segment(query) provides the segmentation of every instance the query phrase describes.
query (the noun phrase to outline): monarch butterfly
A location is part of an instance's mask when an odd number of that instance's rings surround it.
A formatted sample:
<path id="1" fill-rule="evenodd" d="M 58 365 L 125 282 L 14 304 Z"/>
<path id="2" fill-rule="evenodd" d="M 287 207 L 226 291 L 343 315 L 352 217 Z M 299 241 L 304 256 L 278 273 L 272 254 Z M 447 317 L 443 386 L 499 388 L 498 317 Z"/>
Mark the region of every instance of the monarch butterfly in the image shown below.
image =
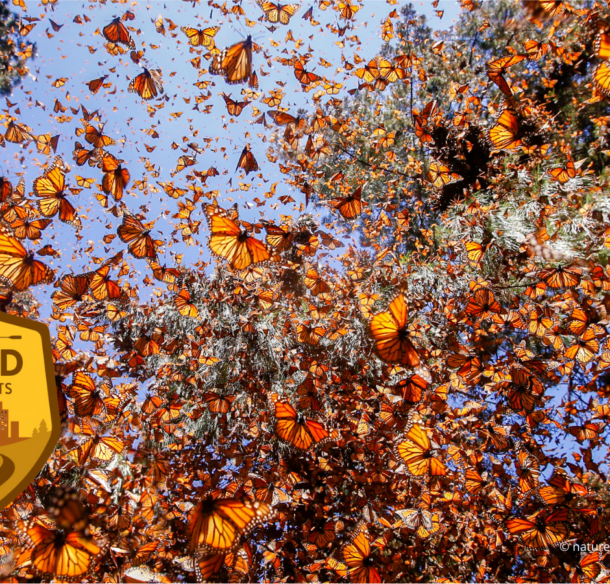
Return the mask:
<path id="1" fill-rule="evenodd" d="M 355 15 L 361 7 L 359 5 L 355 5 L 350 2 L 350 0 L 342 0 L 338 2 L 337 11 L 341 12 L 340 13 L 341 18 L 347 20 L 351 20 Z"/>
<path id="2" fill-rule="evenodd" d="M 87 528 L 89 516 L 87 510 L 81 501 L 78 493 L 74 488 L 68 487 L 54 487 L 44 496 L 44 504 L 46 509 L 58 526 L 62 529 L 67 529 L 81 532 Z"/>
<path id="3" fill-rule="evenodd" d="M 265 241 L 278 252 L 282 252 L 290 247 L 295 237 L 294 232 L 283 227 L 264 221 L 262 221 L 265 227 L 267 234 Z"/>
<path id="4" fill-rule="evenodd" d="M 568 515 L 568 509 L 563 508 L 548 514 L 543 509 L 525 518 L 514 518 L 507 520 L 505 524 L 511 535 L 518 536 L 524 545 L 530 548 L 541 550 L 545 550 L 557 544 L 566 539 L 569 533 L 569 528 L 567 523 Z"/>
<path id="5" fill-rule="evenodd" d="M 275 415 L 277 419 L 276 432 L 281 439 L 291 444 L 300 450 L 307 450 L 313 445 L 317 445 L 330 435 L 323 425 L 316 421 L 306 418 L 295 410 L 289 403 L 278 401 L 275 405 Z"/>
<path id="6" fill-rule="evenodd" d="M 422 508 L 416 509 L 406 509 L 396 510 L 395 513 L 399 515 L 404 526 L 412 530 L 416 530 L 417 536 L 423 539 L 428 537 L 436 533 L 441 530 L 440 521 L 440 517 L 439 513 L 434 513 Z"/>
<path id="7" fill-rule="evenodd" d="M 52 220 L 48 219 L 42 219 L 34 217 L 27 217 L 25 218 L 17 218 L 16 221 L 10 223 L 10 224 L 15 236 L 19 239 L 38 239 L 42 236 L 42 231 L 52 223 Z"/>
<path id="8" fill-rule="evenodd" d="M 346 197 L 341 197 L 331 200 L 330 202 L 333 207 L 341 213 L 341 215 L 347 219 L 353 219 L 361 213 L 362 209 L 361 195 L 363 186 L 360 186 L 350 195 Z"/>
<path id="9" fill-rule="evenodd" d="M 34 253 L 25 249 L 18 240 L 0 233 L 0 281 L 5 285 L 20 291 L 27 289 L 30 286 L 51 283 L 54 279 L 54 272 L 46 264 L 34 259 Z"/>
<path id="10" fill-rule="evenodd" d="M 115 143 L 115 142 L 112 138 L 108 136 L 103 134 L 101 130 L 92 125 L 85 125 L 85 140 L 96 148 L 104 148 Z"/>
<path id="11" fill-rule="evenodd" d="M 108 76 L 106 75 L 99 78 L 97 78 L 86 83 L 86 84 L 91 92 L 91 93 L 95 95 L 97 93 L 104 83 L 104 82 Z"/>
<path id="12" fill-rule="evenodd" d="M 113 21 L 102 29 L 102 34 L 106 40 L 112 43 L 123 45 L 130 49 L 135 50 L 135 44 L 129 32 L 121 21 L 120 17 L 117 17 L 112 20 Z"/>
<path id="13" fill-rule="evenodd" d="M 78 166 L 82 166 L 87 163 L 91 166 L 95 166 L 97 163 L 97 153 L 96 149 L 86 150 L 81 143 L 77 141 L 74 148 L 73 154 L 73 158 Z"/>
<path id="14" fill-rule="evenodd" d="M 466 314 L 483 319 L 487 318 L 493 313 L 501 313 L 503 310 L 499 303 L 495 299 L 494 295 L 492 291 L 484 288 L 478 288 L 468 300 L 468 303 L 465 310 Z"/>
<path id="15" fill-rule="evenodd" d="M 161 69 L 150 69 L 144 68 L 144 71 L 133 79 L 129 85 L 128 91 L 132 93 L 137 93 L 142 99 L 147 100 L 153 99 L 159 94 L 163 94 L 164 90 L 161 78 Z"/>
<path id="16" fill-rule="evenodd" d="M 104 175 L 102 183 L 102 188 L 105 193 L 112 195 L 115 200 L 119 200 L 123 197 L 123 192 L 130 180 L 130 175 L 127 169 L 122 167 L 121 162 L 109 153 L 105 152 L 101 154 L 101 162 Z"/>
<path id="17" fill-rule="evenodd" d="M 368 531 L 365 524 L 361 523 L 357 528 L 351 540 L 350 544 L 346 545 L 343 550 L 343 557 L 347 567 L 347 573 L 351 581 L 357 583 L 382 583 L 381 577 L 375 566 L 374 560 L 371 555 L 371 549 Z"/>
<path id="18" fill-rule="evenodd" d="M 309 72 L 304 69 L 304 65 L 301 60 L 297 60 L 294 65 L 294 74 L 297 80 L 303 85 L 309 85 L 317 82 L 321 80 L 322 78 L 316 74 Z"/>
<path id="19" fill-rule="evenodd" d="M 587 496 L 589 491 L 585 486 L 572 482 L 562 473 L 556 471 L 551 478 L 548 485 L 540 488 L 538 493 L 543 502 L 548 505 L 563 505 L 568 504 L 579 496 Z"/>
<path id="20" fill-rule="evenodd" d="M 311 378 L 306 378 L 304 382 L 297 387 L 297 394 L 299 397 L 299 406 L 303 409 L 310 408 L 314 410 L 320 410 L 321 407 L 316 386 Z"/>
<path id="21" fill-rule="evenodd" d="M 500 89 L 508 98 L 512 97 L 512 91 L 503 74 L 507 68 L 512 66 L 522 61 L 526 58 L 524 55 L 509 55 L 511 56 L 502 57 L 494 60 L 488 63 L 488 68 L 487 75 Z"/>
<path id="22" fill-rule="evenodd" d="M 258 164 L 255 158 L 252 154 L 248 145 L 246 145 L 242 151 L 237 165 L 236 170 L 240 168 L 244 169 L 247 176 L 251 172 L 255 172 L 259 170 Z"/>
<path id="23" fill-rule="evenodd" d="M 393 83 L 401 79 L 404 79 L 407 73 L 404 69 L 397 65 L 389 61 L 384 59 L 380 59 L 378 67 L 380 76 L 384 78 L 387 82 Z"/>
<path id="24" fill-rule="evenodd" d="M 314 296 L 321 294 L 328 291 L 330 289 L 327 283 L 323 280 L 320 277 L 316 271 L 310 268 L 309 268 L 304 278 L 304 283 Z"/>
<path id="25" fill-rule="evenodd" d="M 188 291 L 184 287 L 178 295 L 174 300 L 175 305 L 179 312 L 183 316 L 187 316 L 193 318 L 197 317 L 198 313 L 198 309 L 191 301 L 191 297 Z"/>
<path id="26" fill-rule="evenodd" d="M 285 25 L 289 24 L 291 17 L 297 12 L 300 7 L 298 4 L 282 4 L 270 2 L 262 0 L 257 0 L 258 4 L 263 11 L 266 19 L 270 22 L 274 24 L 278 22 Z"/>
<path id="27" fill-rule="evenodd" d="M 564 0 L 524 0 L 523 4 L 527 8 L 530 13 L 531 17 L 542 22 L 554 17 L 562 15 L 565 11 Z"/>
<path id="28" fill-rule="evenodd" d="M 392 301 L 389 312 L 383 312 L 373 317 L 370 326 L 371 333 L 376 343 L 376 352 L 382 360 L 388 362 L 397 362 L 414 367 L 419 366 L 420 362 L 417 351 L 408 337 L 407 324 L 407 307 L 404 295 L 401 294 Z"/>
<path id="29" fill-rule="evenodd" d="M 240 83 L 251 78 L 252 74 L 252 39 L 249 35 L 246 40 L 235 44 L 221 52 L 220 55 L 214 56 L 210 68 L 210 74 L 223 75 L 228 84 L 234 84 Z"/>
<path id="30" fill-rule="evenodd" d="M 545 283 L 553 288 L 571 288 L 575 287 L 579 284 L 582 273 L 582 269 L 577 266 L 560 266 L 556 268 L 550 268 L 540 271 L 538 275 Z"/>
<path id="31" fill-rule="evenodd" d="M 441 188 L 446 185 L 461 179 L 462 177 L 456 173 L 452 173 L 449 167 L 435 161 L 430 164 L 429 172 L 428 172 L 426 177 L 429 182 L 433 184 L 434 187 Z"/>
<path id="32" fill-rule="evenodd" d="M 189 550 L 191 554 L 200 549 L 206 553 L 222 551 L 227 552 L 234 550 L 239 544 L 241 536 L 246 534 L 268 519 L 273 513 L 272 509 L 268 504 L 261 501 L 254 501 L 245 495 L 240 497 L 232 498 L 219 498 L 211 494 L 204 496 L 194 509 L 189 520 Z"/>
<path id="33" fill-rule="evenodd" d="M 99 300 L 113 299 L 117 299 L 121 297 L 121 291 L 117 282 L 111 280 L 109 274 L 110 266 L 106 265 L 89 275 L 89 287 L 94 297 Z"/>
<path id="34" fill-rule="evenodd" d="M 550 173 L 554 180 L 556 180 L 561 184 L 565 184 L 569 180 L 576 176 L 576 172 L 574 163 L 571 159 L 565 167 L 558 167 L 550 170 Z"/>
<path id="35" fill-rule="evenodd" d="M 547 54 L 550 48 L 548 44 L 544 43 L 540 43 L 534 40 L 529 40 L 525 41 L 524 46 L 529 58 L 533 60 L 540 60 L 543 56 Z"/>
<path id="36" fill-rule="evenodd" d="M 131 254 L 138 258 L 156 258 L 156 248 L 159 242 L 152 239 L 149 234 L 151 229 L 144 226 L 135 216 L 125 213 L 123 218 L 123 222 L 118 228 L 117 232 L 121 241 L 128 244 L 128 248 Z"/>
<path id="37" fill-rule="evenodd" d="M 97 416 L 104 412 L 105 408 L 101 391 L 97 388 L 93 379 L 88 375 L 78 371 L 75 375 L 74 380 L 67 392 L 68 397 L 74 400 L 74 405 L 75 413 L 78 417 L 91 416 Z"/>
<path id="38" fill-rule="evenodd" d="M 519 132 L 519 126 L 516 115 L 506 108 L 502 113 L 497 121 L 497 125 L 491 128 L 489 132 L 489 138 L 494 148 L 499 150 L 503 149 L 510 150 L 514 150 L 521 144 L 521 140 L 516 138 Z"/>
<path id="39" fill-rule="evenodd" d="M 465 482 L 466 490 L 473 495 L 477 494 L 484 489 L 484 488 L 492 483 L 489 479 L 487 473 L 479 474 L 476 470 L 472 469 L 467 469 L 465 475 Z"/>
<path id="40" fill-rule="evenodd" d="M 229 96 L 223 93 L 221 93 L 226 105 L 228 113 L 232 116 L 238 117 L 242 112 L 244 107 L 250 103 L 250 102 L 246 100 L 239 102 L 234 100 Z"/>
<path id="41" fill-rule="evenodd" d="M 600 33 L 596 41 L 595 49 L 599 58 L 604 59 L 610 59 L 610 31 L 606 30 L 600 31 Z"/>
<path id="42" fill-rule="evenodd" d="M 434 451 L 439 447 L 429 437 L 427 431 L 422 427 L 415 423 L 409 430 L 402 441 L 398 442 L 396 446 L 395 452 L 406 464 L 408 474 L 414 478 L 419 479 L 429 476 L 445 476 L 447 472 L 444 463 L 438 458 L 433 455 Z"/>
<path id="43" fill-rule="evenodd" d="M 179 269 L 173 268 L 169 268 L 164 265 L 162 266 L 154 260 L 148 260 L 149 265 L 153 272 L 153 274 L 156 279 L 166 283 L 173 284 L 181 273 Z"/>
<path id="44" fill-rule="evenodd" d="M 216 205 L 204 204 L 204 209 L 211 234 L 209 245 L 210 249 L 215 255 L 228 259 L 232 267 L 239 270 L 243 270 L 252 264 L 261 263 L 271 258 L 270 254 L 265 244 L 250 236 L 247 230 L 241 229 L 236 216 L 221 208 Z"/>
<path id="45" fill-rule="evenodd" d="M 135 347 L 140 354 L 144 356 L 148 356 L 152 355 L 159 354 L 160 350 L 158 338 L 152 338 L 148 335 L 144 335 L 139 337 L 134 344 Z"/>
<path id="46" fill-rule="evenodd" d="M 38 151 L 46 155 L 50 154 L 52 149 L 55 154 L 60 136 L 60 135 L 51 136 L 51 134 L 42 134 L 37 137 L 37 147 Z"/>
<path id="47" fill-rule="evenodd" d="M 74 337 L 74 333 L 75 329 L 72 327 L 62 327 L 58 329 L 58 335 L 55 344 L 55 351 L 59 358 L 65 361 L 72 361 L 77 355 L 76 351 L 73 349 Z"/>
<path id="48" fill-rule="evenodd" d="M 82 531 L 52 530 L 40 521 L 35 521 L 26 531 L 32 545 L 31 554 L 31 562 L 35 570 L 40 576 L 68 581 L 73 580 L 80 580 L 92 569 L 94 559 L 103 550 L 98 546 Z"/>
<path id="49" fill-rule="evenodd" d="M 529 332 L 543 338 L 553 326 L 554 322 L 550 311 L 537 309 L 530 312 Z"/>
<path id="50" fill-rule="evenodd" d="M 324 328 L 319 326 L 311 325 L 309 321 L 306 323 L 297 325 L 298 341 L 301 343 L 306 343 L 310 345 L 318 345 L 320 339 L 326 334 L 327 330 Z"/>
<path id="51" fill-rule="evenodd" d="M 38 202 L 38 206 L 42 214 L 47 217 L 52 217 L 59 213 L 59 219 L 64 222 L 78 229 L 81 227 L 81 222 L 73 206 L 66 198 L 64 191 L 66 187 L 65 180 L 65 174 L 66 170 L 62 160 L 59 156 L 54 159 L 52 164 L 45 172 L 42 177 L 39 177 L 34 180 L 33 188 L 35 195 L 42 199 Z"/>
<path id="52" fill-rule="evenodd" d="M 412 375 L 408 379 L 402 380 L 393 388 L 393 392 L 401 395 L 403 400 L 408 403 L 414 404 L 420 401 L 424 392 L 427 388 L 428 382 L 418 375 Z"/>
<path id="53" fill-rule="evenodd" d="M 116 454 L 120 454 L 124 448 L 124 443 L 118 439 L 111 436 L 104 436 L 96 435 L 78 447 L 78 464 L 82 466 L 90 460 L 95 465 L 110 463 Z"/>
<path id="54" fill-rule="evenodd" d="M 228 413 L 231 407 L 232 402 L 238 397 L 234 395 L 224 395 L 222 396 L 216 393 L 207 392 L 202 395 L 207 404 L 211 412 L 216 413 L 224 414 Z"/>
<path id="55" fill-rule="evenodd" d="M 569 426 L 568 431 L 581 443 L 586 440 L 594 440 L 599 438 L 601 431 L 605 428 L 605 424 L 598 422 L 589 422 L 585 424 L 578 426 Z"/>
<path id="56" fill-rule="evenodd" d="M 269 110 L 267 113 L 274 121 L 278 126 L 295 126 L 300 130 L 305 124 L 305 120 L 299 116 L 294 116 L 286 112 L 278 110 Z"/>
<path id="57" fill-rule="evenodd" d="M 517 471 L 519 478 L 519 487 L 524 496 L 528 494 L 538 487 L 540 472 L 540 465 L 538 459 L 526 451 L 523 450 L 518 453 L 517 462 Z"/>
<path id="58" fill-rule="evenodd" d="M 31 133 L 31 129 L 27 126 L 23 124 L 11 120 L 7 125 L 7 129 L 5 135 L 5 139 L 13 143 L 24 143 L 32 141 L 36 141 L 36 137 Z"/>
<path id="59" fill-rule="evenodd" d="M 584 552 L 578 563 L 570 575 L 570 582 L 577 583 L 586 583 L 598 581 L 597 579 L 602 570 L 601 560 L 603 559 L 601 551 L 597 551 L 586 554 Z"/>
<path id="60" fill-rule="evenodd" d="M 0 202 L 2 203 L 8 200 L 12 197 L 13 192 L 13 188 L 12 184 L 9 180 L 4 177 L 0 177 Z"/>
<path id="61" fill-rule="evenodd" d="M 181 31 L 187 36 L 191 45 L 196 47 L 201 46 L 211 48 L 214 46 L 214 37 L 220 28 L 219 26 L 216 26 L 203 29 L 198 29 L 190 27 L 181 27 Z"/>
<path id="62" fill-rule="evenodd" d="M 531 413 L 537 405 L 538 401 L 538 397 L 543 391 L 541 384 L 533 377 L 521 369 L 513 369 L 511 373 L 512 383 L 508 385 L 508 389 L 506 395 L 509 407 L 515 412 L 522 412 Z"/>

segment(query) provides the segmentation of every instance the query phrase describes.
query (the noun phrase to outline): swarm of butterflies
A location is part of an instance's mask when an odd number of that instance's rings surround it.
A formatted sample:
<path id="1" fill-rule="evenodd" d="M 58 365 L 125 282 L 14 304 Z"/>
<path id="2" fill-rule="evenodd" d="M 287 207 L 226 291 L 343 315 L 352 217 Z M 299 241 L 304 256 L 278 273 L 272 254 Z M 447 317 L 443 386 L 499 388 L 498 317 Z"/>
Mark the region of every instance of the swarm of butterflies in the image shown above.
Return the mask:
<path id="1" fill-rule="evenodd" d="M 610 343 L 607 332 L 610 291 L 608 210 L 590 204 L 606 187 L 562 146 L 562 164 L 548 158 L 552 118 L 544 105 L 518 91 L 518 67 L 554 56 L 570 67 L 577 58 L 558 41 L 567 28 L 591 46 L 592 81 L 585 89 L 591 104 L 610 97 L 610 20 L 600 6 L 574 7 L 562 0 L 524 0 L 522 17 L 549 37 L 487 60 L 480 88 L 450 88 L 461 109 L 431 99 L 407 112 L 413 148 L 400 132 L 380 124 L 360 142 L 368 123 L 358 116 L 340 117 L 342 85 L 312 71 L 311 53 L 280 57 L 307 97 L 313 89 L 311 112 L 282 107 L 282 84 L 264 99 L 269 112 L 256 109 L 257 122 L 277 149 L 266 153 L 285 178 L 265 192 L 265 199 L 295 203 L 289 192 L 304 199 L 297 216 L 271 214 L 253 219 L 205 185 L 223 174 L 213 166 L 202 172 L 194 155 L 183 154 L 171 178 L 186 170 L 188 178 L 170 181 L 148 160 L 147 172 L 162 188 L 149 191 L 148 178 L 132 180 L 125 143 L 106 134 L 102 113 L 82 107 L 71 161 L 56 153 L 60 136 L 39 134 L 11 114 L 1 141 L 7 149 L 33 146 L 49 159 L 31 185 L 8 174 L 0 178 L 0 310 L 40 319 L 45 298 L 51 306 L 56 381 L 63 433 L 57 449 L 35 481 L 1 514 L 0 569 L 3 581 L 110 582 L 376 582 L 425 581 L 609 582 L 610 568 L 602 544 L 608 541 L 607 425 L 610 418 Z M 196 27 L 179 27 L 196 62 L 202 92 L 216 80 L 231 120 L 260 98 L 267 49 L 252 36 L 220 51 L 215 44 L 223 26 Z M 397 86 L 425 88 L 426 75 L 417 47 L 399 34 L 400 12 L 389 1 L 391 12 L 380 24 L 383 41 L 399 38 L 397 57 L 342 55 L 343 70 L 358 86 L 349 92 L 383 102 Z M 311 6 L 260 1 L 208 5 L 228 21 L 258 17 L 273 35 L 298 17 L 316 27 L 323 12 L 338 19 L 328 26 L 344 49 L 346 32 L 355 33 L 362 4 L 351 0 L 316 0 Z M 84 192 L 96 183 L 92 204 L 102 208 L 109 232 L 100 258 L 91 241 L 72 265 L 47 233 L 65 224 L 79 243 L 89 215 Z M 528 180 L 527 201 L 518 199 L 514 212 L 529 212 L 534 229 L 509 248 L 489 230 L 488 218 L 515 195 L 514 180 Z M 134 40 L 141 12 L 134 6 L 121 16 L 108 18 L 95 40 L 114 56 L 129 53 L 134 64 L 143 59 Z M 169 101 L 168 82 L 159 68 L 145 68 L 126 87 L 156 111 Z M 134 193 L 165 193 L 179 226 L 168 238 L 132 199 Z M 575 215 L 583 220 L 586 254 L 575 258 L 552 243 Z M 235 172 L 262 177 L 261 153 L 253 140 L 243 145 Z M 426 216 L 434 211 L 443 227 L 459 223 L 472 237 L 442 239 Z M 203 260 L 169 250 L 182 244 L 208 249 Z M 164 36 L 179 26 L 160 16 L 154 27 Z M 108 84 L 103 76 L 85 84 L 92 95 Z M 232 98 L 224 84 L 243 87 L 243 100 Z M 464 12 L 477 14 L 476 0 L 461 0 Z M 184 145 L 200 155 L 206 151 L 185 135 Z M 365 143 L 373 164 L 351 145 Z M 337 154 L 344 161 L 342 171 L 327 163 Z M 331 217 L 326 223 L 311 213 L 315 206 Z M 360 243 L 348 237 L 355 225 L 360 229 Z M 491 123 L 480 122 L 484 108 L 493 115 Z M 426 166 L 414 154 L 430 152 Z M 19 32 L 27 37 L 36 18 Z M 384 180 L 381 195 L 370 186 Z M 494 196 L 476 198 L 486 187 Z"/>

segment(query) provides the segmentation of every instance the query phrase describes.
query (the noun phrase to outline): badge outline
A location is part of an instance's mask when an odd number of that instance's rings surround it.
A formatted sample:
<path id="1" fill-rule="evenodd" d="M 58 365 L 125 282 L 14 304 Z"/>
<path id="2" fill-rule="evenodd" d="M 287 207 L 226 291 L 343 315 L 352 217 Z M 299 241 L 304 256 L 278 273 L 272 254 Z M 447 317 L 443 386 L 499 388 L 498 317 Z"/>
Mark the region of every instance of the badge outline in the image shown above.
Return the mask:
<path id="1" fill-rule="evenodd" d="M 25 476 L 9 493 L 0 499 L 0 510 L 7 508 L 32 482 L 40 472 L 53 453 L 61 435 L 61 425 L 55 378 L 54 363 L 51 350 L 51 338 L 48 326 L 41 322 L 0 312 L 0 322 L 35 331 L 40 334 L 42 343 L 44 366 L 47 379 L 47 389 L 51 414 L 51 426 L 50 437 L 45 447 L 35 463 Z"/>

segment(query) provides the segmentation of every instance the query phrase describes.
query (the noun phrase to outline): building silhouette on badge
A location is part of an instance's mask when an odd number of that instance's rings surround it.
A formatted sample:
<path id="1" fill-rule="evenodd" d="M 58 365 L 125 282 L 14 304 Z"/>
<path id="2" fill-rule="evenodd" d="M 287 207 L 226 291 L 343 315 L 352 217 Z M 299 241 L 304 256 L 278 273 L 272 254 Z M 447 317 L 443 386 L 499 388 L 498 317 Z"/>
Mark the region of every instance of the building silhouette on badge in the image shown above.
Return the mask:
<path id="1" fill-rule="evenodd" d="M 3 408 L 2 402 L 0 402 L 0 446 L 16 443 L 28 439 L 28 437 L 23 437 L 19 436 L 19 421 L 10 421 L 10 436 L 9 433 L 9 410 Z"/>

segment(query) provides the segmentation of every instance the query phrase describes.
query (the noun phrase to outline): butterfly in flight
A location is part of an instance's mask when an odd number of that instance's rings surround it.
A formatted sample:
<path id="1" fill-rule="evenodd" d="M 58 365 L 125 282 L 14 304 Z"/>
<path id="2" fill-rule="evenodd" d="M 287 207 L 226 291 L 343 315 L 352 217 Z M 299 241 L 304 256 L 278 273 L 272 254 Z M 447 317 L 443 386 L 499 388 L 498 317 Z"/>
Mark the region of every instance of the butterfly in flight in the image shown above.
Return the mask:
<path id="1" fill-rule="evenodd" d="M 494 148 L 498 150 L 513 150 L 521 145 L 521 140 L 517 138 L 519 131 L 519 126 L 516 115 L 507 108 L 502 113 L 497 121 L 497 125 L 493 126 L 489 132 L 489 138 Z"/>
<path id="2" fill-rule="evenodd" d="M 252 75 L 252 47 L 253 45 L 251 36 L 248 36 L 246 40 L 239 42 L 224 50 L 219 55 L 215 55 L 210 66 L 210 73 L 214 75 L 223 75 L 228 84 L 237 84 L 251 79 Z"/>
<path id="3" fill-rule="evenodd" d="M 150 69 L 144 68 L 144 71 L 132 80 L 129 86 L 128 91 L 132 93 L 136 93 L 144 100 L 149 100 L 154 98 L 158 95 L 164 93 L 164 90 L 161 78 L 161 69 Z"/>
<path id="4" fill-rule="evenodd" d="M 359 186 L 352 194 L 345 197 L 339 197 L 330 201 L 330 204 L 341 213 L 341 215 L 347 219 L 353 219 L 362 213 L 362 205 L 361 196 L 363 187 Z"/>
<path id="5" fill-rule="evenodd" d="M 116 17 L 113 21 L 102 29 L 102 34 L 107 41 L 117 44 L 123 45 L 131 50 L 135 49 L 135 44 L 129 32 L 121 21 L 120 17 Z"/>
<path id="6" fill-rule="evenodd" d="M 6 235 L 0 234 L 0 281 L 5 285 L 19 291 L 24 290 L 33 285 L 46 284 L 51 283 L 54 279 L 54 272 L 46 264 L 34 259 L 34 252 L 24 248 L 18 240 Z"/>
<path id="7" fill-rule="evenodd" d="M 242 270 L 253 264 L 260 263 L 270 259 L 270 254 L 266 245 L 250 235 L 246 229 L 242 228 L 237 217 L 237 211 L 230 212 L 216 205 L 204 204 L 204 209 L 211 234 L 209 246 L 212 253 L 228 260 L 233 268 Z"/>
<path id="8" fill-rule="evenodd" d="M 221 93 L 226 105 L 228 113 L 232 116 L 238 117 L 242 112 L 244 107 L 250 103 L 248 100 L 238 102 L 234 100 L 229 96 L 223 93 Z"/>
<path id="9" fill-rule="evenodd" d="M 305 70 L 303 62 L 299 60 L 294 63 L 294 74 L 297 79 L 301 84 L 306 86 L 318 82 L 323 78 L 312 72 Z"/>
<path id="10" fill-rule="evenodd" d="M 201 46 L 211 48 L 214 46 L 214 42 L 213 38 L 220 29 L 220 26 L 215 26 L 204 29 L 198 29 L 190 27 L 181 27 L 181 31 L 187 36 L 191 45 L 196 47 Z"/>
<path id="11" fill-rule="evenodd" d="M 285 25 L 289 24 L 291 17 L 297 12 L 300 7 L 300 4 L 282 4 L 261 0 L 257 0 L 258 4 L 263 11 L 266 19 L 270 22 L 274 24 L 278 22 Z"/>
<path id="12" fill-rule="evenodd" d="M 246 145 L 242 151 L 237 165 L 236 170 L 240 168 L 244 169 L 247 176 L 251 172 L 255 172 L 259 170 L 259 166 L 248 145 Z"/>
<path id="13" fill-rule="evenodd" d="M 58 213 L 60 220 L 78 229 L 82 226 L 75 209 L 72 204 L 68 201 L 64 192 L 66 188 L 65 179 L 66 170 L 63 161 L 58 155 L 51 165 L 42 176 L 35 179 L 33 186 L 34 193 L 41 199 L 38 204 L 41 213 L 46 217 L 52 217 Z"/>
<path id="14" fill-rule="evenodd" d="M 153 240 L 150 234 L 150 228 L 146 228 L 135 216 L 125 213 L 122 224 L 118 227 L 118 234 L 121 241 L 128 244 L 129 251 L 137 258 L 147 258 L 154 259 L 156 256 L 156 248 L 160 242 Z"/>
<path id="15" fill-rule="evenodd" d="M 117 160 L 114 156 L 106 152 L 100 154 L 102 170 L 105 173 L 102 182 L 102 189 L 104 193 L 109 194 L 117 201 L 121 199 L 124 191 L 130 179 L 130 175 L 128 170 L 122 166 L 122 160 Z"/>

